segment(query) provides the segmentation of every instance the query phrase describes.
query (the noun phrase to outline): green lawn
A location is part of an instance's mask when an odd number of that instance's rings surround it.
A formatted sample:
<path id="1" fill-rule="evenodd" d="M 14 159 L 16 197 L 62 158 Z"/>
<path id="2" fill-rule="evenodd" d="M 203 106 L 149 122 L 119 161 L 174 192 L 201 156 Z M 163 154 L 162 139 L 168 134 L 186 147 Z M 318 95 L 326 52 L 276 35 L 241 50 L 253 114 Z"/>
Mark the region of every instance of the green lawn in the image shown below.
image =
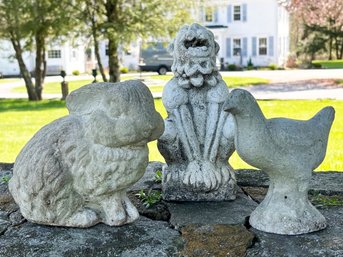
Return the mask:
<path id="1" fill-rule="evenodd" d="M 230 88 L 237 87 L 262 84 L 268 84 L 269 82 L 267 79 L 255 78 L 228 77 L 222 77 L 226 83 Z M 50 83 L 45 83 L 43 92 L 49 94 L 61 94 L 61 82 L 48 82 Z M 88 84 L 92 82 L 92 80 L 79 80 L 73 81 L 68 82 L 69 88 L 69 92 L 77 89 L 84 85 Z M 159 80 L 163 80 L 166 84 L 172 77 L 172 75 L 153 75 L 148 78 Z M 13 93 L 14 92 L 26 93 L 26 89 L 24 85 L 12 89 Z M 158 86 L 152 86 L 151 91 L 154 92 L 163 92 L 163 85 Z M 128 76 L 123 78 L 123 80 L 134 79 L 138 79 L 139 77 Z"/>
<path id="2" fill-rule="evenodd" d="M 269 84 L 269 80 L 267 79 L 258 78 L 248 77 L 244 78 L 240 77 L 223 77 L 223 79 L 228 86 L 230 88 L 241 87 L 253 85 L 265 84 Z"/>
<path id="3" fill-rule="evenodd" d="M 343 60 L 315 60 L 311 62 L 314 64 L 319 64 L 324 68 L 343 68 Z"/>
<path id="4" fill-rule="evenodd" d="M 24 145 L 33 135 L 37 131 L 44 125 L 68 113 L 65 107 L 65 103 L 57 100 L 53 101 L 31 102 L 24 100 L 0 100 L 0 162 L 14 162 L 16 156 Z M 336 118 L 334 122 L 330 136 L 327 155 L 323 163 L 317 170 L 338 170 L 343 171 L 343 160 L 342 162 L 343 150 L 342 146 L 343 138 L 343 120 L 338 118 L 343 116 L 343 101 L 337 101 L 329 100 L 317 101 L 313 100 L 307 101 L 299 101 L 293 100 L 283 101 L 280 100 L 276 101 L 258 101 L 262 109 L 268 118 L 277 117 L 286 117 L 298 119 L 309 119 L 324 106 L 331 105 L 336 109 Z M 163 161 L 162 156 L 157 152 L 156 141 L 149 144 L 150 152 L 150 160 L 154 160 Z M 235 153 L 230 160 L 231 165 L 236 169 L 248 167 Z M 163 117 L 167 117 L 161 99 L 155 100 L 156 107 Z"/>
<path id="5" fill-rule="evenodd" d="M 45 83 L 44 86 L 43 92 L 49 94 L 61 94 L 61 82 L 48 82 L 50 83 Z M 92 80 L 78 80 L 76 81 L 72 81 L 68 82 L 69 89 L 69 93 L 70 92 L 79 88 L 92 82 Z M 24 86 L 17 87 L 11 90 L 14 92 L 26 93 L 27 92 L 25 86 L 23 85 Z"/>
<path id="6" fill-rule="evenodd" d="M 7 78 L 3 79 L 0 79 L 0 84 L 9 83 L 14 82 L 18 82 L 22 79 L 16 78 Z"/>

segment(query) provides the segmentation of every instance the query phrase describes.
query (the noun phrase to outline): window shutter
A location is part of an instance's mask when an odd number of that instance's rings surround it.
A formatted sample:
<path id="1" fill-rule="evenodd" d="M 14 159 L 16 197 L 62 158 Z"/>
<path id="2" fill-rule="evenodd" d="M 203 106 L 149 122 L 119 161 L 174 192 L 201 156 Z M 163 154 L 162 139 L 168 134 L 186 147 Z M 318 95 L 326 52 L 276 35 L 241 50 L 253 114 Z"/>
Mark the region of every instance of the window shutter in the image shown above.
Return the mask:
<path id="1" fill-rule="evenodd" d="M 217 24 L 218 20 L 218 8 L 215 8 L 214 11 L 214 22 L 216 22 Z"/>
<path id="2" fill-rule="evenodd" d="M 244 37 L 243 40 L 242 51 L 242 55 L 243 57 L 247 57 L 247 37 Z"/>
<path id="3" fill-rule="evenodd" d="M 229 57 L 230 59 L 231 55 L 231 38 L 227 38 L 226 41 L 226 57 Z"/>
<path id="4" fill-rule="evenodd" d="M 268 45 L 268 52 L 269 56 L 274 56 L 274 40 L 273 36 L 270 36 L 268 42 L 269 40 Z"/>
<path id="5" fill-rule="evenodd" d="M 247 20 L 247 4 L 243 4 L 242 7 L 242 21 L 246 22 Z"/>
<path id="6" fill-rule="evenodd" d="M 230 23 L 232 22 L 232 5 L 228 5 L 227 10 L 227 22 Z"/>
<path id="7" fill-rule="evenodd" d="M 257 54 L 257 38 L 256 37 L 252 37 L 252 56 L 256 56 Z"/>

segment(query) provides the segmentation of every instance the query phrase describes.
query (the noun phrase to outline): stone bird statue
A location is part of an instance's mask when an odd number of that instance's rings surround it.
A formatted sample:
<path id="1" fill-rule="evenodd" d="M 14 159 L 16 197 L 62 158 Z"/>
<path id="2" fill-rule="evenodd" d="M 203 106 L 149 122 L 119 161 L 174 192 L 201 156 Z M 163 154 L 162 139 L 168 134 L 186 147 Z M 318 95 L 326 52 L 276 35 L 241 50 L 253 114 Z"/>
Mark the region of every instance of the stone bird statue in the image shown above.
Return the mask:
<path id="1" fill-rule="evenodd" d="M 230 94 L 223 107 L 225 111 L 229 112 L 234 116 L 235 124 L 235 146 L 238 154 L 247 163 L 266 172 L 271 180 L 268 192 L 264 200 L 250 216 L 250 223 L 255 228 L 267 232 L 292 235 L 306 233 L 326 228 L 326 220 L 314 206 L 309 202 L 307 194 L 312 171 L 320 165 L 325 156 L 329 133 L 334 118 L 335 110 L 331 107 L 325 107 L 310 120 L 304 121 L 281 118 L 266 119 L 253 96 L 247 90 L 235 89 Z"/>
<path id="2" fill-rule="evenodd" d="M 38 131 L 22 150 L 15 161 L 13 176 L 9 183 L 10 190 L 24 217 L 31 222 L 57 226 L 82 227 L 89 227 L 101 222 L 111 226 L 117 226 L 132 222 L 137 219 L 139 215 L 137 210 L 126 195 L 126 189 L 140 179 L 144 172 L 148 163 L 148 152 L 147 143 L 158 138 L 163 133 L 164 127 L 163 119 L 155 109 L 153 98 L 148 88 L 142 83 L 138 81 L 126 81 L 119 83 L 96 83 L 88 85 L 74 91 L 67 97 L 66 104 L 70 114 L 52 122 Z"/>

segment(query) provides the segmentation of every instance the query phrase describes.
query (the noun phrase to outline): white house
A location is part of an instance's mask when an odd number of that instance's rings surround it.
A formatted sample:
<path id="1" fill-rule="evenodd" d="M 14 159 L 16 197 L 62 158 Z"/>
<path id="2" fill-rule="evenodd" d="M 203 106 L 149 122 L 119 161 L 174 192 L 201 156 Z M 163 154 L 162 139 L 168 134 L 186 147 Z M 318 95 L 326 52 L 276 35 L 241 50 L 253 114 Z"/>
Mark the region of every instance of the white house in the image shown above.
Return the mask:
<path id="1" fill-rule="evenodd" d="M 250 58 L 254 66 L 266 66 L 273 64 L 281 66 L 286 63 L 289 52 L 289 14 L 284 5 L 288 0 L 213 0 L 195 1 L 194 9 L 191 11 L 194 21 L 205 26 L 213 32 L 216 40 L 220 46 L 220 51 L 217 57 L 224 63 L 246 66 Z M 132 69 L 138 67 L 139 55 L 139 43 L 132 43 L 128 54 L 123 54 L 121 60 L 122 65 Z M 106 67 L 109 58 L 105 55 L 106 51 L 106 43 L 102 43 L 101 49 L 102 59 Z"/>
<path id="2" fill-rule="evenodd" d="M 74 70 L 78 70 L 81 73 L 85 72 L 87 63 L 87 59 L 85 46 L 82 44 L 73 44 L 73 46 L 70 42 L 66 42 L 62 44 L 60 43 L 50 44 L 46 53 L 47 69 L 47 75 L 54 75 L 59 74 L 61 70 L 65 70 L 67 74 L 71 74 Z M 20 74 L 20 72 L 17 60 L 14 58 L 15 54 L 14 50 L 10 42 L 6 40 L 0 40 L 0 73 L 6 76 L 16 76 Z M 29 71 L 33 72 L 35 68 L 35 56 L 34 52 L 23 52 L 23 58 L 25 63 Z"/>
<path id="3" fill-rule="evenodd" d="M 133 42 L 128 46 L 124 49 L 120 49 L 119 52 L 119 60 L 121 65 L 128 68 L 130 70 L 138 70 L 138 67 L 140 55 L 140 41 L 138 40 L 137 42 Z M 99 45 L 100 58 L 105 68 L 108 68 L 108 42 L 106 41 L 101 41 Z"/>
<path id="4" fill-rule="evenodd" d="M 20 74 L 18 63 L 15 57 L 15 53 L 10 41 L 4 40 L 0 40 L 0 73 L 4 75 L 11 76 L 16 76 Z M 34 64 L 34 56 L 29 52 L 24 52 L 23 54 L 23 58 L 26 65 L 29 70 L 29 71 L 33 70 Z"/>
<path id="5" fill-rule="evenodd" d="M 286 0 L 208 0 L 206 1 L 194 0 L 195 4 L 192 13 L 195 21 L 207 27 L 214 33 L 216 40 L 220 46 L 219 58 L 224 63 L 246 66 L 250 58 L 254 66 L 266 66 L 270 64 L 282 65 L 286 62 L 289 52 L 289 15 L 283 4 Z M 82 73 L 90 70 L 96 67 L 94 59 L 94 53 L 86 53 L 86 46 L 81 40 L 77 45 L 68 42 L 61 44 L 58 43 L 49 45 L 46 55 L 47 65 L 47 74 L 57 74 L 63 69 L 70 75 L 75 69 Z M 20 75 L 19 68 L 14 56 L 14 51 L 9 41 L 0 41 L 0 73 L 7 75 Z M 122 51 L 120 57 L 122 65 L 131 69 L 137 69 L 139 61 L 140 41 L 131 43 L 129 48 Z M 108 68 L 107 43 L 103 40 L 100 44 L 100 54 L 104 67 Z M 29 70 L 33 72 L 35 57 L 33 53 L 24 53 L 24 60 Z"/>
<path id="6" fill-rule="evenodd" d="M 87 57 L 89 59 L 86 54 L 86 47 L 83 43 L 79 42 L 75 44 L 70 44 L 72 43 L 68 41 L 60 45 L 59 43 L 50 44 L 48 50 L 46 54 L 47 66 L 47 74 L 59 74 L 61 70 L 65 70 L 67 74 L 71 74 L 74 71 L 78 71 L 83 74 L 86 70 Z"/>
<path id="7" fill-rule="evenodd" d="M 285 7 L 276 0 L 232 0 L 228 1 L 207 1 L 197 14 L 200 23 L 210 29 L 214 34 L 216 39 L 220 46 L 219 57 L 226 63 L 246 66 L 250 58 L 252 62 L 255 66 L 266 66 L 270 64 L 282 65 L 286 62 L 289 52 L 289 15 Z"/>

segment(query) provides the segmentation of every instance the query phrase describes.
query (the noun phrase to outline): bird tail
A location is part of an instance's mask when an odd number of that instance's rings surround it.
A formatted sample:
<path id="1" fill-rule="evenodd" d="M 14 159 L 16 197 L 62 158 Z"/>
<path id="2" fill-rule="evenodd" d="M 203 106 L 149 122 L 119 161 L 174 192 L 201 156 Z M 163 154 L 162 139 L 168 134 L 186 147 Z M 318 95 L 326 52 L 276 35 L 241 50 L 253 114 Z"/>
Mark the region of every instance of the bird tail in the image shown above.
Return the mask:
<path id="1" fill-rule="evenodd" d="M 325 107 L 314 116 L 311 120 L 313 122 L 317 125 L 315 126 L 319 126 L 323 127 L 323 129 L 327 128 L 328 130 L 330 129 L 332 124 L 335 117 L 335 110 L 332 106 L 328 106 L 326 107 Z"/>

